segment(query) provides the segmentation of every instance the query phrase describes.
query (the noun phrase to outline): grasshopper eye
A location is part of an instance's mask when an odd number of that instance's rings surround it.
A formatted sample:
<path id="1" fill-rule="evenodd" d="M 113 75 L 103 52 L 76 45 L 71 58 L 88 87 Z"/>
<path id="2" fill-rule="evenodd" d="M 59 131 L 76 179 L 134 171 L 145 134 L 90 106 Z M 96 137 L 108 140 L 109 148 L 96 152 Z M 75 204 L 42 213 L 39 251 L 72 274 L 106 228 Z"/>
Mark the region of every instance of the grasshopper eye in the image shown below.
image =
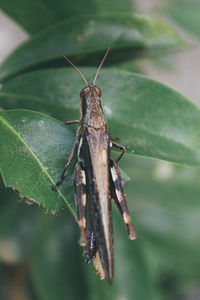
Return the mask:
<path id="1" fill-rule="evenodd" d="M 81 98 L 82 97 L 88 93 L 90 89 L 88 88 L 90 87 L 86 87 L 82 89 L 80 93 Z"/>
<path id="2" fill-rule="evenodd" d="M 96 92 L 99 97 L 101 97 L 102 93 L 100 89 L 101 88 L 96 87 Z"/>

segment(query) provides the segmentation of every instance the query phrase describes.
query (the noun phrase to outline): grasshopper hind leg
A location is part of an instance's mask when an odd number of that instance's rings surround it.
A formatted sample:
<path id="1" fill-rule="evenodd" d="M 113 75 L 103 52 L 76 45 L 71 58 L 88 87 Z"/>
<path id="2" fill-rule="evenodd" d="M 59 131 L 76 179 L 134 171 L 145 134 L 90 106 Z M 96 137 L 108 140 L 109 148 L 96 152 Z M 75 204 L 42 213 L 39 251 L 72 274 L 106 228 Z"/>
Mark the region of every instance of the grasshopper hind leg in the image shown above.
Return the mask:
<path id="1" fill-rule="evenodd" d="M 136 233 L 131 220 L 130 214 L 129 214 L 127 205 L 125 195 L 123 184 L 120 172 L 118 167 L 116 163 L 112 160 L 110 160 L 110 170 L 111 190 L 111 197 L 114 199 L 117 206 L 119 210 L 124 222 L 127 229 L 129 238 L 133 241 L 136 237 Z"/>
<path id="2" fill-rule="evenodd" d="M 81 234 L 79 242 L 81 246 L 86 246 L 87 242 L 86 233 L 85 234 L 86 224 L 85 212 L 86 202 L 86 177 L 85 172 L 80 162 L 77 162 L 75 168 L 75 178 L 74 182 L 75 186 L 75 196 L 77 208 L 78 216 L 78 223 L 80 228 Z"/>
<path id="3" fill-rule="evenodd" d="M 96 238 L 94 233 L 93 230 L 89 238 L 88 239 L 87 245 L 86 245 L 84 253 L 85 258 L 85 262 L 89 264 L 90 263 L 92 259 L 95 255 L 97 251 L 97 249 Z"/>

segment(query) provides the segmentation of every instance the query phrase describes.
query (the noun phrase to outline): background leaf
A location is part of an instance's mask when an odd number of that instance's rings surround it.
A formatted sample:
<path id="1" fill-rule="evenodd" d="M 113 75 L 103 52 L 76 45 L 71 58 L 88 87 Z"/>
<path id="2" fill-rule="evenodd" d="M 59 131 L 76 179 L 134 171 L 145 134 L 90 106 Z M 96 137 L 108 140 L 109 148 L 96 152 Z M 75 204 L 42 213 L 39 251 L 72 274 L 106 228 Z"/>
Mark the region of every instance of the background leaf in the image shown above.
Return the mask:
<path id="1" fill-rule="evenodd" d="M 60 176 L 67 156 L 74 140 L 74 134 L 67 129 L 65 125 L 44 115 L 29 111 L 25 111 L 15 110 L 17 111 L 0 112 L 0 128 L 1 132 L 0 141 L 0 166 L 4 184 L 18 190 L 21 197 L 29 198 L 28 200 L 33 201 L 47 208 L 54 213 L 58 212 L 64 205 L 68 206 L 74 216 L 75 216 L 73 201 L 72 173 L 66 176 L 65 184 L 58 188 L 56 192 L 52 191 L 52 186 Z M 9 169 L 7 167 L 9 163 Z"/>
<path id="2" fill-rule="evenodd" d="M 133 10 L 134 5 L 134 1 L 124 0 L 123 2 L 114 0 L 106 1 L 84 0 L 84 2 L 81 0 L 77 0 L 74 2 L 69 2 L 62 0 L 55 1 L 39 0 L 28 0 L 30 1 L 23 0 L 19 0 L 17 5 L 13 5 L 12 0 L 7 0 L 9 1 L 2 0 L 0 5 L 2 10 L 13 19 L 27 31 L 31 34 L 34 34 L 50 25 L 57 23 L 72 16 L 82 15 L 92 13 L 104 13 L 112 11 L 113 12 L 129 12 Z"/>
<path id="3" fill-rule="evenodd" d="M 102 69 L 99 75 L 97 83 L 101 88 L 103 92 L 102 99 L 104 109 L 113 138 L 118 138 L 120 143 L 124 144 L 129 152 L 133 154 L 153 157 L 171 161 L 182 164 L 200 165 L 200 138 L 199 134 L 200 122 L 200 109 L 182 95 L 166 86 L 140 75 L 120 70 L 114 70 Z M 79 118 L 79 92 L 83 86 L 83 81 L 79 74 L 69 67 L 65 69 L 49 69 L 25 74 L 4 83 L 1 90 L 4 93 L 11 93 L 18 96 L 18 100 L 17 104 L 24 108 L 25 96 L 37 97 L 36 104 L 36 110 L 41 100 L 42 110 L 63 120 L 75 118 Z M 81 68 L 81 70 L 90 81 L 94 76 L 96 69 L 92 68 Z M 6 109 L 9 108 L 8 98 L 4 98 L 4 94 L 0 98 L 0 106 Z M 32 110 L 34 105 L 34 100 L 32 97 L 30 103 Z M 58 105 L 54 115 L 53 105 Z M 20 101 L 19 94 L 24 95 Z M 47 106 L 42 105 L 46 99 Z M 26 109 L 30 100 L 27 99 Z"/>
<path id="4" fill-rule="evenodd" d="M 32 244 L 32 240 L 34 232 L 35 209 L 21 202 L 18 197 L 16 193 L 10 189 L 4 187 L 2 179 L 0 177 L 0 242 L 0 261 L 6 264 L 15 264 L 21 262 L 27 254 Z"/>
<path id="5" fill-rule="evenodd" d="M 194 35 L 198 38 L 200 38 L 200 24 L 199 20 L 200 10 L 200 4 L 199 0 L 176 0 L 174 1 L 168 1 L 162 8 L 162 10 L 167 17 L 169 17 L 174 21 L 180 25 L 189 32 Z"/>
<path id="6" fill-rule="evenodd" d="M 62 214 L 59 218 L 50 216 L 41 215 L 38 221 L 34 244 L 32 250 L 30 270 L 30 277 L 34 287 L 41 299 L 46 300 L 44 299 L 52 300 L 57 299 L 62 300 L 66 299 L 66 294 L 69 299 L 87 299 L 86 278 L 84 278 L 82 266 L 80 262 L 83 258 L 80 251 L 80 247 L 78 244 L 78 228 L 74 223 L 73 217 Z"/>
<path id="7" fill-rule="evenodd" d="M 168 163 L 145 158 L 133 158 L 125 156 L 121 162 L 121 167 L 127 171 L 132 180 L 126 186 L 128 206 L 134 217 L 138 237 L 144 244 L 145 256 L 150 266 L 151 275 L 158 289 L 163 290 L 162 293 L 168 294 L 170 299 L 176 299 L 181 291 L 191 290 L 197 280 L 200 261 L 198 253 L 200 245 L 199 236 L 199 225 L 200 220 L 199 207 L 200 203 L 199 198 L 200 191 L 199 186 L 200 175 L 199 168 L 179 167 Z"/>
<path id="8" fill-rule="evenodd" d="M 21 72 L 40 68 L 60 66 L 66 64 L 63 58 L 56 50 L 57 47 L 66 55 L 70 57 L 75 64 L 93 65 L 98 66 L 102 58 L 111 41 L 114 41 L 111 54 L 106 62 L 110 64 L 135 58 L 154 54 L 159 54 L 186 46 L 187 44 L 170 25 L 158 19 L 141 15 L 122 14 L 107 15 L 84 16 L 74 17 L 50 27 L 42 31 L 26 42 L 12 53 L 4 62 L 1 66 L 0 71 L 0 80 L 2 81 Z"/>

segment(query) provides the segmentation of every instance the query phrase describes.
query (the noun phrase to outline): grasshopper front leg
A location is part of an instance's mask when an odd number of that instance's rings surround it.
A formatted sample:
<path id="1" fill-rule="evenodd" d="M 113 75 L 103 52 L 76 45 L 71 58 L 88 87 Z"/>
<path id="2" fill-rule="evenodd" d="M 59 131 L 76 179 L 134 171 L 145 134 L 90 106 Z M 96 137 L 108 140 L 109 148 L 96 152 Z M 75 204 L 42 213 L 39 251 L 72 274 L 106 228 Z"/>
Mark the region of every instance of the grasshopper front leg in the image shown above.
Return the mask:
<path id="1" fill-rule="evenodd" d="M 77 136 L 73 144 L 67 159 L 67 161 L 63 171 L 61 174 L 60 178 L 58 180 L 55 185 L 53 185 L 52 189 L 55 191 L 57 187 L 58 186 L 62 183 L 65 177 L 65 173 L 69 165 L 72 160 L 74 153 L 76 147 L 78 143 L 78 138 Z"/>
<path id="2" fill-rule="evenodd" d="M 76 146 L 78 143 L 78 138 L 77 136 L 74 142 L 74 144 L 73 144 L 68 157 L 67 160 L 66 164 L 62 173 L 60 177 L 56 183 L 57 184 L 53 185 L 52 189 L 55 191 L 57 187 L 58 186 L 62 183 L 65 177 L 65 173 L 73 157 Z M 71 121 L 66 121 L 65 124 L 67 125 L 76 124 L 74 123 L 78 123 L 81 121 L 77 120 L 69 120 Z"/>
<path id="3" fill-rule="evenodd" d="M 80 120 L 69 120 L 71 121 L 66 121 L 65 124 L 67 125 L 76 124 L 80 122 Z"/>

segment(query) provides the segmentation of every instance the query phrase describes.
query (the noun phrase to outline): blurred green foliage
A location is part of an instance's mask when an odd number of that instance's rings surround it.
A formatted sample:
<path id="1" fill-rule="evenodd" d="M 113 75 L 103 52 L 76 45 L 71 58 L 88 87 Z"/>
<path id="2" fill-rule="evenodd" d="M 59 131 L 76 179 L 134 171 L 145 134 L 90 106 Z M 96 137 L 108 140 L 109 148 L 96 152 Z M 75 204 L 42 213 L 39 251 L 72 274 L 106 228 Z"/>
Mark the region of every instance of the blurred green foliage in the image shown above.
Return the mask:
<path id="1" fill-rule="evenodd" d="M 178 24 L 183 28 L 194 36 L 198 38 L 200 38 L 200 24 L 199 20 L 200 6 L 200 1 L 198 0 L 176 0 L 174 1 L 168 1 L 162 8 L 162 12 L 168 17 Z"/>
<path id="2" fill-rule="evenodd" d="M 2 0 L 0 7 L 30 34 L 30 39 L 9 55 L 0 68 L 1 87 L 0 94 L 0 107 L 6 111 L 0 112 L 0 168 L 2 177 L 0 184 L 0 298 L 5 300 L 20 299 L 30 300 L 81 299 L 94 300 L 98 299 L 157 300 L 190 299 L 188 295 L 199 286 L 200 212 L 200 173 L 199 169 L 183 165 L 198 166 L 200 161 L 199 148 L 199 109 L 182 95 L 159 83 L 131 71 L 135 59 L 170 53 L 186 47 L 188 43 L 168 24 L 158 19 L 131 13 L 136 6 L 130 0 L 116 1 L 77 0 L 70 3 L 61 0 L 53 1 L 20 0 L 15 6 L 12 0 L 6 1 Z M 112 286 L 100 280 L 95 274 L 94 268 L 83 263 L 82 248 L 78 245 L 79 229 L 68 209 L 76 216 L 73 194 L 73 163 L 69 171 L 65 182 L 56 194 L 51 191 L 51 186 L 61 172 L 74 137 L 75 127 L 66 128 L 61 121 L 79 118 L 79 93 L 84 84 L 76 72 L 68 66 L 55 50 L 57 46 L 78 64 L 86 77 L 92 80 L 96 69 L 111 39 L 115 41 L 106 63 L 99 75 L 98 83 L 103 92 L 102 101 L 112 136 L 117 137 L 127 148 L 128 152 L 120 163 L 120 167 L 127 173 L 131 180 L 126 184 L 128 205 L 136 227 L 138 236 L 137 241 L 129 241 L 122 220 L 113 204 L 115 247 L 115 276 Z M 184 27 L 199 36 L 200 31 L 197 25 L 200 14 L 198 1 L 171 1 L 165 11 Z M 45 213 L 50 211 L 54 213 L 60 212 L 57 217 Z M 122 71 L 123 65 L 127 69 L 132 72 Z M 34 202 L 46 209 L 39 208 Z"/>

